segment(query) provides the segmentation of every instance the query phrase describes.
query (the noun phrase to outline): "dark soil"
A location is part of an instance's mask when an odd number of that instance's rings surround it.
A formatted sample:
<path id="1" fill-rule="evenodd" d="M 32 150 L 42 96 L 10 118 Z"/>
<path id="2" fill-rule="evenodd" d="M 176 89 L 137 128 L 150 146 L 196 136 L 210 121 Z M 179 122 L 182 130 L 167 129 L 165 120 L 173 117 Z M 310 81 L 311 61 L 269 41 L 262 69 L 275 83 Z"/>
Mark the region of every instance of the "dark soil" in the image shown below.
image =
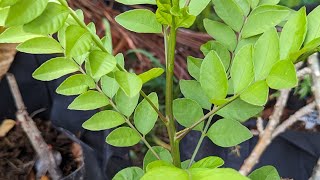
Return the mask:
<path id="1" fill-rule="evenodd" d="M 21 126 L 17 125 L 7 134 L 7 136 L 0 139 L 0 180 L 35 180 L 35 162 L 37 158 L 35 152 L 26 135 L 22 130 Z M 80 164 L 79 157 L 76 157 L 79 151 L 78 148 L 81 150 L 80 146 L 71 141 L 68 137 L 54 129 L 49 121 L 35 120 L 37 125 L 43 136 L 47 144 L 52 147 L 53 150 L 61 153 L 62 159 L 60 166 L 64 176 L 67 176 L 78 168 Z"/>

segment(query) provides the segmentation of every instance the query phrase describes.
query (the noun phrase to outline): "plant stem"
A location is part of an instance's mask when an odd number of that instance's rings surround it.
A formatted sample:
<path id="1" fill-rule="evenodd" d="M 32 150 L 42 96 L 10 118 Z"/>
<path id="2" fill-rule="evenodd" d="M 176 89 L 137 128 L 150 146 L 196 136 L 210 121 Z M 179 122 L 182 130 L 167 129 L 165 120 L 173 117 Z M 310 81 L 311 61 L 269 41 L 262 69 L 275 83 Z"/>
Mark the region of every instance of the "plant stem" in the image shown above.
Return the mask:
<path id="1" fill-rule="evenodd" d="M 167 29 L 168 28 L 164 27 L 164 34 L 166 57 L 166 91 L 165 104 L 166 110 L 165 110 L 168 121 L 166 124 L 171 146 L 171 153 L 173 160 L 173 164 L 177 167 L 181 167 L 180 153 L 179 144 L 180 140 L 176 139 L 175 136 L 176 132 L 176 128 L 175 121 L 173 115 L 173 111 L 172 107 L 173 101 L 173 89 L 174 67 L 175 58 L 176 38 L 177 32 L 176 30 L 174 20 L 173 21 L 171 28 L 170 26 L 169 34 L 167 34 Z"/>
<path id="2" fill-rule="evenodd" d="M 189 169 L 193 163 L 198 152 L 204 139 L 206 136 L 208 130 L 210 126 L 212 119 L 214 115 L 213 115 L 209 117 L 208 122 L 207 122 L 205 127 L 203 131 L 202 132 L 201 136 L 193 153 L 189 164 L 188 167 Z"/>
<path id="3" fill-rule="evenodd" d="M 201 118 L 195 123 L 191 126 L 180 131 L 176 133 L 176 138 L 180 140 L 184 137 L 193 129 L 198 125 L 207 119 L 211 116 L 214 115 L 220 110 L 235 100 L 241 95 L 239 94 L 237 95 L 233 95 L 235 96 L 231 97 L 229 101 L 224 104 L 217 107 L 212 110 L 204 116 Z"/>

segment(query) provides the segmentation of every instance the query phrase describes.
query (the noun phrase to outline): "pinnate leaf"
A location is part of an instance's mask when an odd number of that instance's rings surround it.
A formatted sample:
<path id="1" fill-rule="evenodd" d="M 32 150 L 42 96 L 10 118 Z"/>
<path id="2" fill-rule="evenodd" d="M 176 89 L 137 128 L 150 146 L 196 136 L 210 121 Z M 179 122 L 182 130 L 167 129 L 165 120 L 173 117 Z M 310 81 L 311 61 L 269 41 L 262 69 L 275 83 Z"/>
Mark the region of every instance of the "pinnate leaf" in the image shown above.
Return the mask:
<path id="1" fill-rule="evenodd" d="M 82 127 L 88 130 L 93 131 L 97 131 L 109 129 L 116 127 L 125 123 L 125 120 L 123 116 L 117 112 L 115 111 L 110 110 L 107 110 L 96 113 L 95 115 L 94 115 L 89 119 L 82 124 Z"/>

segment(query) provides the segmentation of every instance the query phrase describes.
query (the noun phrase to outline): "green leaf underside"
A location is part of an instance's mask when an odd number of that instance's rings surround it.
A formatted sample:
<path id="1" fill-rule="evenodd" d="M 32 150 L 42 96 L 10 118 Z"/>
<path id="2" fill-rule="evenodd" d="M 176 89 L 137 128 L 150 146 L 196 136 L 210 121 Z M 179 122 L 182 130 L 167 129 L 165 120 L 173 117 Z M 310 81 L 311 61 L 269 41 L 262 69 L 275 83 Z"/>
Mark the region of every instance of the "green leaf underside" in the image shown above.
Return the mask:
<path id="1" fill-rule="evenodd" d="M 68 109 L 73 110 L 92 110 L 100 108 L 108 105 L 109 103 L 108 99 L 102 94 L 99 92 L 91 90 L 88 91 L 82 94 L 76 98 L 74 100 L 68 107 Z"/>
<path id="2" fill-rule="evenodd" d="M 121 125 L 126 122 L 122 115 L 115 111 L 110 110 L 107 110 L 96 113 L 95 115 L 94 115 L 89 119 L 82 124 L 82 127 L 88 130 L 95 131 L 110 129 Z"/>
<path id="3" fill-rule="evenodd" d="M 173 114 L 178 123 L 185 127 L 189 127 L 199 120 L 202 116 L 203 118 L 203 111 L 201 107 L 196 101 L 190 99 L 184 98 L 180 98 L 182 99 L 177 99 L 173 101 Z M 205 123 L 202 123 L 200 124 L 193 129 L 195 130 L 202 131 L 204 124 Z"/>
<path id="4" fill-rule="evenodd" d="M 79 68 L 74 62 L 69 59 L 61 57 L 57 57 L 59 58 L 54 58 L 49 60 L 44 63 L 38 68 L 34 71 L 32 75 L 35 79 L 43 81 L 50 81 L 61 77 L 68 74 L 75 72 L 79 70 Z"/>
<path id="5" fill-rule="evenodd" d="M 187 59 L 187 66 L 189 74 L 194 78 L 199 81 L 200 79 L 200 68 L 202 63 L 202 59 L 191 57 L 193 56 L 188 56 Z"/>
<path id="6" fill-rule="evenodd" d="M 144 135 L 148 134 L 154 127 L 155 124 L 158 118 L 158 114 L 157 113 L 149 103 L 146 99 L 145 99 L 141 101 L 137 107 L 134 114 L 134 123 L 139 132 L 140 132 Z M 152 103 L 156 106 L 157 109 L 159 109 L 158 97 L 156 93 L 151 93 L 148 97 Z"/>
<path id="7" fill-rule="evenodd" d="M 251 138 L 252 137 L 252 133 L 244 126 L 239 122 L 235 120 L 227 119 L 223 119 L 219 120 L 211 126 L 207 133 L 207 136 L 217 145 L 223 147 L 231 147 L 239 144 Z"/>
<path id="8" fill-rule="evenodd" d="M 114 130 L 107 136 L 106 141 L 109 144 L 116 147 L 125 147 L 132 146 L 136 144 L 140 141 L 140 137 L 138 133 L 132 129 L 128 127 L 120 127 Z"/>
<path id="9" fill-rule="evenodd" d="M 87 75 L 83 74 L 77 74 L 69 77 L 63 82 L 60 85 L 57 89 L 56 91 L 59 95 L 60 94 L 68 96 L 73 95 L 77 95 L 81 94 L 85 92 L 89 89 L 91 89 L 95 88 L 96 85 L 92 78 Z"/>

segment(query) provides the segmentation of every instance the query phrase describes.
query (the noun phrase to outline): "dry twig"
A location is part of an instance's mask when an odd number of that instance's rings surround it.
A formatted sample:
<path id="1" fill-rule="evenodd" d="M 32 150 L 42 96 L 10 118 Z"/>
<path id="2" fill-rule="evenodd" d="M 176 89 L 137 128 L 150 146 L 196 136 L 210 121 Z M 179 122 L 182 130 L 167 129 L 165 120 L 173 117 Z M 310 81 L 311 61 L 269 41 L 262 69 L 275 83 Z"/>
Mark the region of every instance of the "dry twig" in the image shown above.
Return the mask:
<path id="1" fill-rule="evenodd" d="M 33 147 L 40 159 L 44 162 L 46 162 L 45 167 L 45 173 L 48 171 L 50 175 L 53 180 L 57 180 L 61 178 L 62 175 L 60 170 L 56 163 L 52 153 L 51 150 L 42 137 L 40 132 L 26 110 L 24 103 L 15 78 L 13 74 L 8 74 L 6 75 L 8 82 L 9 86 L 15 102 L 17 109 L 17 111 L 16 116 L 19 123 L 21 124 L 22 128 L 27 135 Z"/>

